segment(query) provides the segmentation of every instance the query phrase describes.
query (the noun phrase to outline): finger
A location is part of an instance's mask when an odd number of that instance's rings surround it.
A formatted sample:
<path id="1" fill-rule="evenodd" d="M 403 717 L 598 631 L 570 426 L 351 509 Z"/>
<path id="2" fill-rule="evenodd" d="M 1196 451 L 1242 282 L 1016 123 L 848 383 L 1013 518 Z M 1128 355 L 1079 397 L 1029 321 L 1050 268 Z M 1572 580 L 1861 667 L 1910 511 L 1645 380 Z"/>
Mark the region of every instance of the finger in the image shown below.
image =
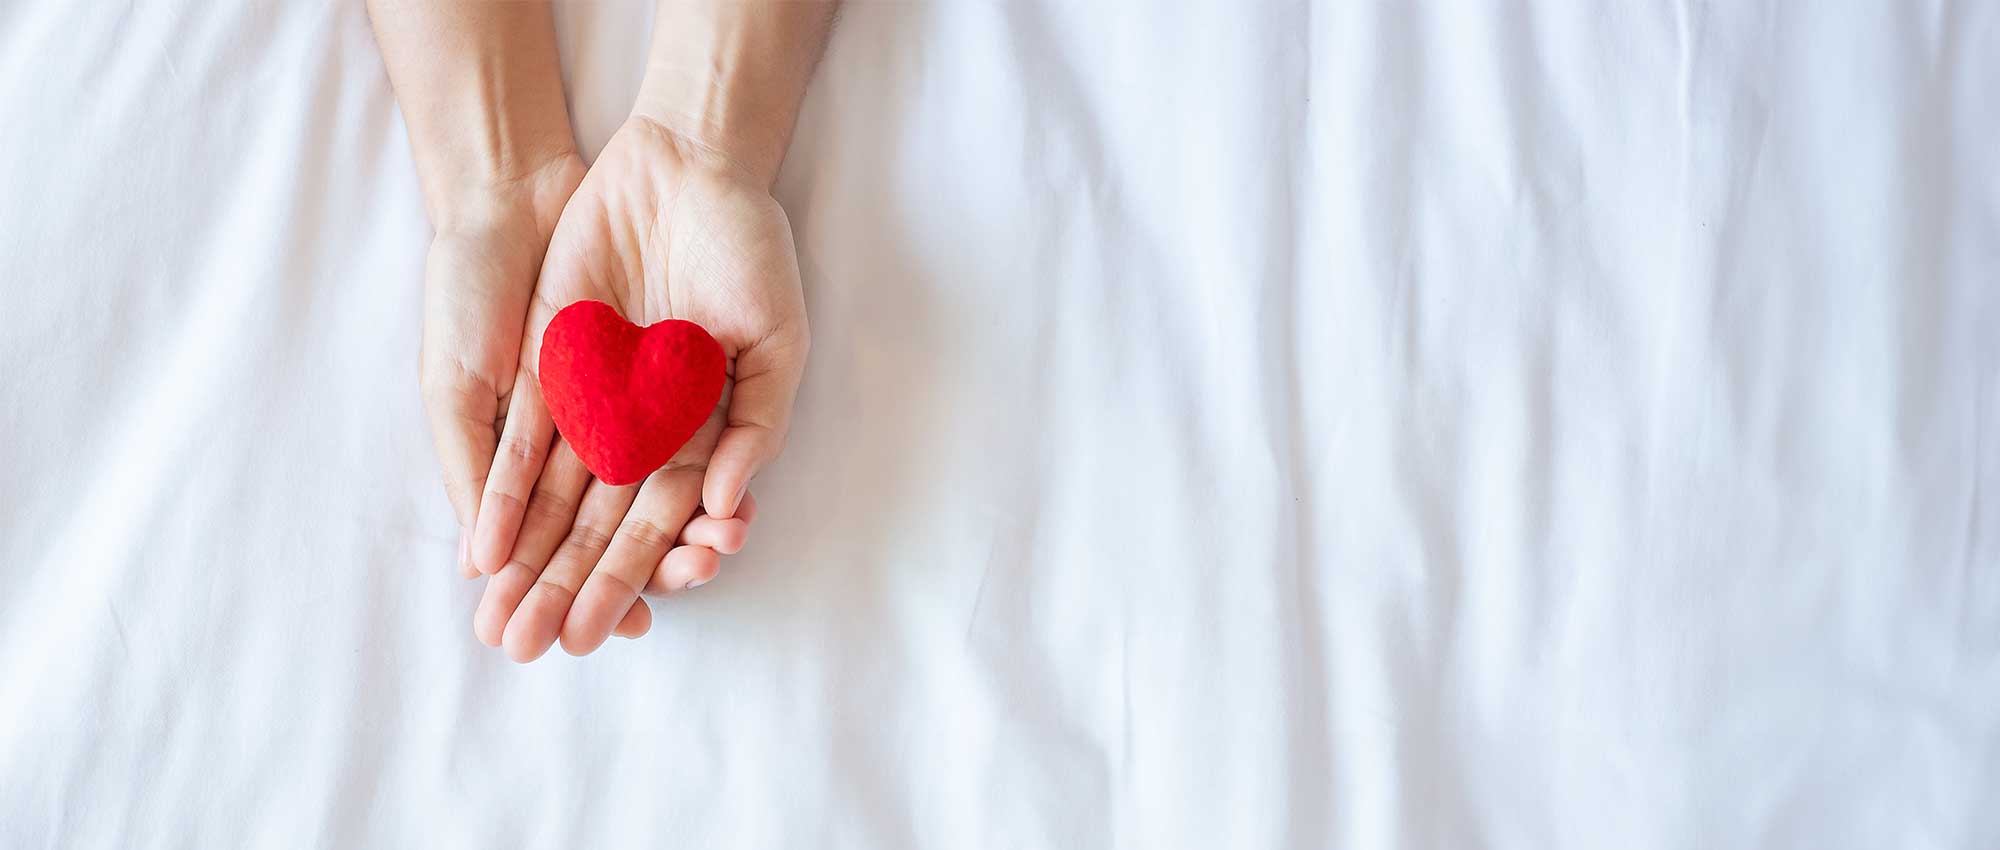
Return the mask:
<path id="1" fill-rule="evenodd" d="M 529 498 L 509 560 L 522 562 L 539 575 L 559 546 L 574 528 L 581 500 L 592 479 L 588 470 L 568 442 L 558 438 Z"/>
<path id="2" fill-rule="evenodd" d="M 574 526 L 579 502 L 590 480 L 590 474 L 567 442 L 558 438 L 542 473 L 535 483 L 511 557 L 489 582 L 474 617 L 474 632 L 488 646 L 500 647 L 506 624 L 548 563 L 550 558 Z"/>
<path id="3" fill-rule="evenodd" d="M 642 636 L 650 630 L 652 619 L 649 607 L 643 598 L 635 598 L 614 632 L 617 636 L 632 639 Z"/>
<path id="4" fill-rule="evenodd" d="M 499 439 L 481 497 L 471 549 L 472 562 L 482 573 L 493 574 L 506 563 L 520 530 L 528 498 L 546 460 L 556 431 L 533 376 L 524 371 L 519 373 L 509 400 L 506 422 Z"/>
<path id="5" fill-rule="evenodd" d="M 709 582 L 720 572 L 720 556 L 713 550 L 699 546 L 684 545 L 672 549 L 661 561 L 648 588 L 651 592 L 666 593 L 676 593 L 693 589 Z"/>
<path id="6" fill-rule="evenodd" d="M 636 486 L 616 487 L 592 480 L 585 492 L 573 527 L 506 624 L 501 639 L 510 657 L 521 663 L 540 657 L 555 641 L 567 613 L 587 576 L 599 561 L 640 488 Z"/>
<path id="7" fill-rule="evenodd" d="M 536 577 L 525 566 L 511 562 L 499 572 L 488 578 L 473 616 L 473 631 L 478 640 L 487 646 L 497 648 L 501 646 L 507 622 L 534 583 Z"/>
<path id="8" fill-rule="evenodd" d="M 558 439 L 529 499 L 511 557 L 489 583 L 475 616 L 475 633 L 488 645 L 499 646 L 506 623 L 541 573 L 552 555 L 574 526 L 579 501 L 590 479 L 588 471 L 565 440 Z"/>
<path id="9" fill-rule="evenodd" d="M 719 519 L 702 514 L 691 519 L 683 529 L 677 544 L 707 547 L 723 555 L 736 554 L 745 543 L 749 523 L 740 515 L 744 512 L 739 508 L 737 518 Z"/>
<path id="10" fill-rule="evenodd" d="M 661 469 L 647 479 L 604 554 L 577 595 L 563 623 L 561 639 L 564 650 L 573 655 L 585 655 L 600 646 L 639 593 L 696 508 L 700 498 L 703 469 L 682 467 Z"/>
<path id="11" fill-rule="evenodd" d="M 742 499 L 734 513 L 733 518 L 740 519 L 747 524 L 753 522 L 757 511 L 757 500 L 754 493 L 746 490 Z"/>
<path id="12" fill-rule="evenodd" d="M 448 358 L 439 358 L 426 351 L 420 383 L 435 450 L 440 462 L 447 495 L 462 532 L 472 529 L 497 444 L 498 394 L 495 388 Z"/>
<path id="13" fill-rule="evenodd" d="M 726 426 L 709 460 L 702 501 L 708 515 L 720 518 L 732 517 L 751 479 L 781 451 L 809 345 L 806 329 L 801 325 L 797 330 L 775 333 L 737 353 L 736 376 L 726 417 Z"/>

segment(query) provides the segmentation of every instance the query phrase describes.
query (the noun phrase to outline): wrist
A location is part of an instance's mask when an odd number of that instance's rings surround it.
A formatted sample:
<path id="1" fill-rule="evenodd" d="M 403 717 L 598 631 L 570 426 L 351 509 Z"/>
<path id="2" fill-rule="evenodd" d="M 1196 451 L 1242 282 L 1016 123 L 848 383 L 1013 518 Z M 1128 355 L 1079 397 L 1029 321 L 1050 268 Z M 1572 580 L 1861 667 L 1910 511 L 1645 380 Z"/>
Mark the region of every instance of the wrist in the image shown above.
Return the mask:
<path id="1" fill-rule="evenodd" d="M 552 233 L 561 209 L 582 178 L 586 166 L 573 148 L 551 149 L 531 159 L 518 157 L 505 160 L 471 161 L 436 180 L 426 180 L 425 193 L 427 209 L 434 231 L 440 234 L 480 232 L 513 229 L 530 222 L 544 236 Z"/>
<path id="2" fill-rule="evenodd" d="M 832 4 L 800 2 L 786 3 L 692 2 L 661 5 L 656 17 L 652 52 L 632 117 L 662 129 L 692 163 L 725 169 L 768 190 L 774 184 L 791 138 L 799 107 L 824 40 Z"/>
<path id="3" fill-rule="evenodd" d="M 444 228 L 459 217 L 484 209 L 558 163 L 577 157 L 567 111 L 551 7 L 548 2 L 489 2 L 485 0 L 368 0 L 369 14 L 408 134 L 427 208 L 436 227 Z"/>
<path id="4" fill-rule="evenodd" d="M 631 115 L 632 121 L 642 122 L 666 136 L 689 165 L 732 173 L 767 190 L 774 183 L 789 143 L 790 126 L 770 120 L 748 104 L 751 99 L 730 90 L 735 84 L 720 80 L 705 80 L 689 69 L 674 68 L 650 72 Z"/>

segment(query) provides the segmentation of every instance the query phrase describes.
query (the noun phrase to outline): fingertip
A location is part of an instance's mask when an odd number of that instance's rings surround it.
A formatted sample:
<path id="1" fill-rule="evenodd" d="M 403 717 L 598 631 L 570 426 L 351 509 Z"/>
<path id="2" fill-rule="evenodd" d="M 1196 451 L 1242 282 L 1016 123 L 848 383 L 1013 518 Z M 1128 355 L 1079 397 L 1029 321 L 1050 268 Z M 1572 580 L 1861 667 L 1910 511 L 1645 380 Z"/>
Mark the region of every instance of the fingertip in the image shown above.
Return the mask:
<path id="1" fill-rule="evenodd" d="M 493 581 L 489 581 L 488 587 L 473 615 L 473 627 L 475 635 L 483 644 L 498 649 L 502 644 L 508 612 L 504 611 L 497 598 L 499 590 Z"/>
<path id="2" fill-rule="evenodd" d="M 710 582 L 720 573 L 720 560 L 718 555 L 710 549 L 706 555 L 696 558 L 690 572 L 690 577 L 682 587 L 683 591 L 693 590 Z"/>
<path id="3" fill-rule="evenodd" d="M 535 579 L 535 574 L 523 565 L 511 564 L 488 580 L 480 602 L 474 614 L 475 631 L 488 646 L 501 647 L 504 634 L 515 613 L 521 606 Z"/>
<path id="4" fill-rule="evenodd" d="M 617 594 L 610 583 L 595 575 L 586 584 L 568 611 L 560 630 L 559 640 L 565 652 L 573 656 L 586 655 L 600 647 L 629 611 L 630 603 L 624 603 L 627 612 L 617 612 Z M 619 622 L 607 623 L 609 616 L 620 616 Z"/>
<path id="5" fill-rule="evenodd" d="M 728 522 L 724 527 L 718 529 L 718 538 L 711 548 L 719 554 L 726 555 L 732 555 L 740 552 L 747 541 L 748 523 L 739 519 Z"/>
<path id="6" fill-rule="evenodd" d="M 631 606 L 614 631 L 617 636 L 628 639 L 635 639 L 649 632 L 652 620 L 649 606 L 642 597 L 634 600 Z"/>
<path id="7" fill-rule="evenodd" d="M 679 540 L 680 544 L 710 548 L 724 555 L 734 554 L 742 548 L 747 537 L 748 523 L 740 516 L 729 519 L 720 519 L 703 515 L 690 520 L 684 528 Z"/>
<path id="8" fill-rule="evenodd" d="M 537 659 L 546 651 L 546 647 L 534 647 L 517 640 L 510 640 L 505 642 L 504 650 L 509 659 L 519 664 L 529 663 Z"/>
<path id="9" fill-rule="evenodd" d="M 693 589 L 709 582 L 718 574 L 720 567 L 720 555 L 706 546 L 687 545 L 674 548 L 663 559 L 654 581 L 662 592 L 675 593 Z"/>
<path id="10" fill-rule="evenodd" d="M 502 629 L 501 645 L 508 657 L 517 663 L 525 663 L 532 660 L 539 655 L 539 651 L 533 651 L 522 624 L 516 617 L 510 616 Z"/>
<path id="11" fill-rule="evenodd" d="M 718 449 L 711 459 L 710 473 L 703 482 L 702 504 L 705 514 L 721 519 L 732 518 L 746 496 L 749 483 L 755 472 L 749 464 Z"/>
<path id="12" fill-rule="evenodd" d="M 555 642 L 555 636 L 546 624 L 547 617 L 538 609 L 535 600 L 530 599 L 522 604 L 508 620 L 503 637 L 504 648 L 510 658 L 518 663 L 526 663 L 541 657 Z"/>
<path id="13" fill-rule="evenodd" d="M 504 494 L 494 493 L 486 499 L 477 519 L 470 543 L 471 562 L 479 573 L 486 575 L 497 573 L 510 557 L 524 512 L 518 500 Z"/>
<path id="14" fill-rule="evenodd" d="M 479 608 L 475 611 L 472 624 L 475 637 L 483 644 L 492 648 L 499 648 L 502 644 L 502 639 L 504 631 L 504 621 L 496 626 L 493 618 L 488 612 L 489 606 L 483 601 Z"/>

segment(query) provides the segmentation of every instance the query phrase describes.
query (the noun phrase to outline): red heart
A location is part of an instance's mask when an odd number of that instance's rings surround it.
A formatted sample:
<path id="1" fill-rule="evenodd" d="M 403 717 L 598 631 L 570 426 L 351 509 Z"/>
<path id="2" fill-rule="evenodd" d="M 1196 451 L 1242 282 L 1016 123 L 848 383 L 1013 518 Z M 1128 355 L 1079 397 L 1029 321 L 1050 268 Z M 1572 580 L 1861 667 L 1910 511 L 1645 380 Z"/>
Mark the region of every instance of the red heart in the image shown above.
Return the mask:
<path id="1" fill-rule="evenodd" d="M 571 304 L 557 313 L 544 332 L 539 361 L 541 388 L 557 428 L 591 472 L 609 485 L 637 483 L 667 462 L 700 429 L 720 399 L 727 366 L 722 348 L 698 323 L 669 319 L 643 328 L 626 321 L 607 303 L 586 300 Z"/>

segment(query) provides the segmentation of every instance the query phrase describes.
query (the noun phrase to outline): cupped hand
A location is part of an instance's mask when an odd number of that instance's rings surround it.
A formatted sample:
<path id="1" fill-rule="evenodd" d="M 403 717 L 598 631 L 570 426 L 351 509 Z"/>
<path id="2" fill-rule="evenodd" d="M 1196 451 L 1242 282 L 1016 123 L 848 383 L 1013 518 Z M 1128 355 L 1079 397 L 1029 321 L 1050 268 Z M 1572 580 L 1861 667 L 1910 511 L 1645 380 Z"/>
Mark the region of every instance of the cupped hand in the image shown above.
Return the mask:
<path id="1" fill-rule="evenodd" d="M 475 633 L 521 662 L 541 656 L 558 638 L 571 654 L 590 653 L 611 634 L 635 635 L 651 621 L 640 592 L 674 593 L 705 583 L 719 571 L 720 556 L 740 549 L 755 507 L 746 492 L 752 477 L 781 450 L 809 346 L 809 332 L 790 224 L 763 180 L 643 117 L 632 118 L 615 134 L 565 206 L 550 241 L 518 345 L 518 373 L 505 400 L 505 419 L 481 493 L 469 557 L 478 570 L 493 575 L 475 617 Z M 595 481 L 556 431 L 539 391 L 537 371 L 541 333 L 558 310 L 584 298 L 605 301 L 640 326 L 675 317 L 698 322 L 723 345 L 730 377 L 711 418 L 667 464 L 639 484 L 619 487 Z"/>
<path id="2" fill-rule="evenodd" d="M 468 544 L 501 434 L 501 425 L 514 400 L 520 346 L 535 282 L 562 208 L 585 175 L 584 163 L 568 152 L 524 173 L 482 182 L 455 195 L 448 218 L 440 222 L 427 255 L 419 381 L 445 485 L 461 530 L 458 561 L 462 574 L 477 576 L 468 556 Z"/>

